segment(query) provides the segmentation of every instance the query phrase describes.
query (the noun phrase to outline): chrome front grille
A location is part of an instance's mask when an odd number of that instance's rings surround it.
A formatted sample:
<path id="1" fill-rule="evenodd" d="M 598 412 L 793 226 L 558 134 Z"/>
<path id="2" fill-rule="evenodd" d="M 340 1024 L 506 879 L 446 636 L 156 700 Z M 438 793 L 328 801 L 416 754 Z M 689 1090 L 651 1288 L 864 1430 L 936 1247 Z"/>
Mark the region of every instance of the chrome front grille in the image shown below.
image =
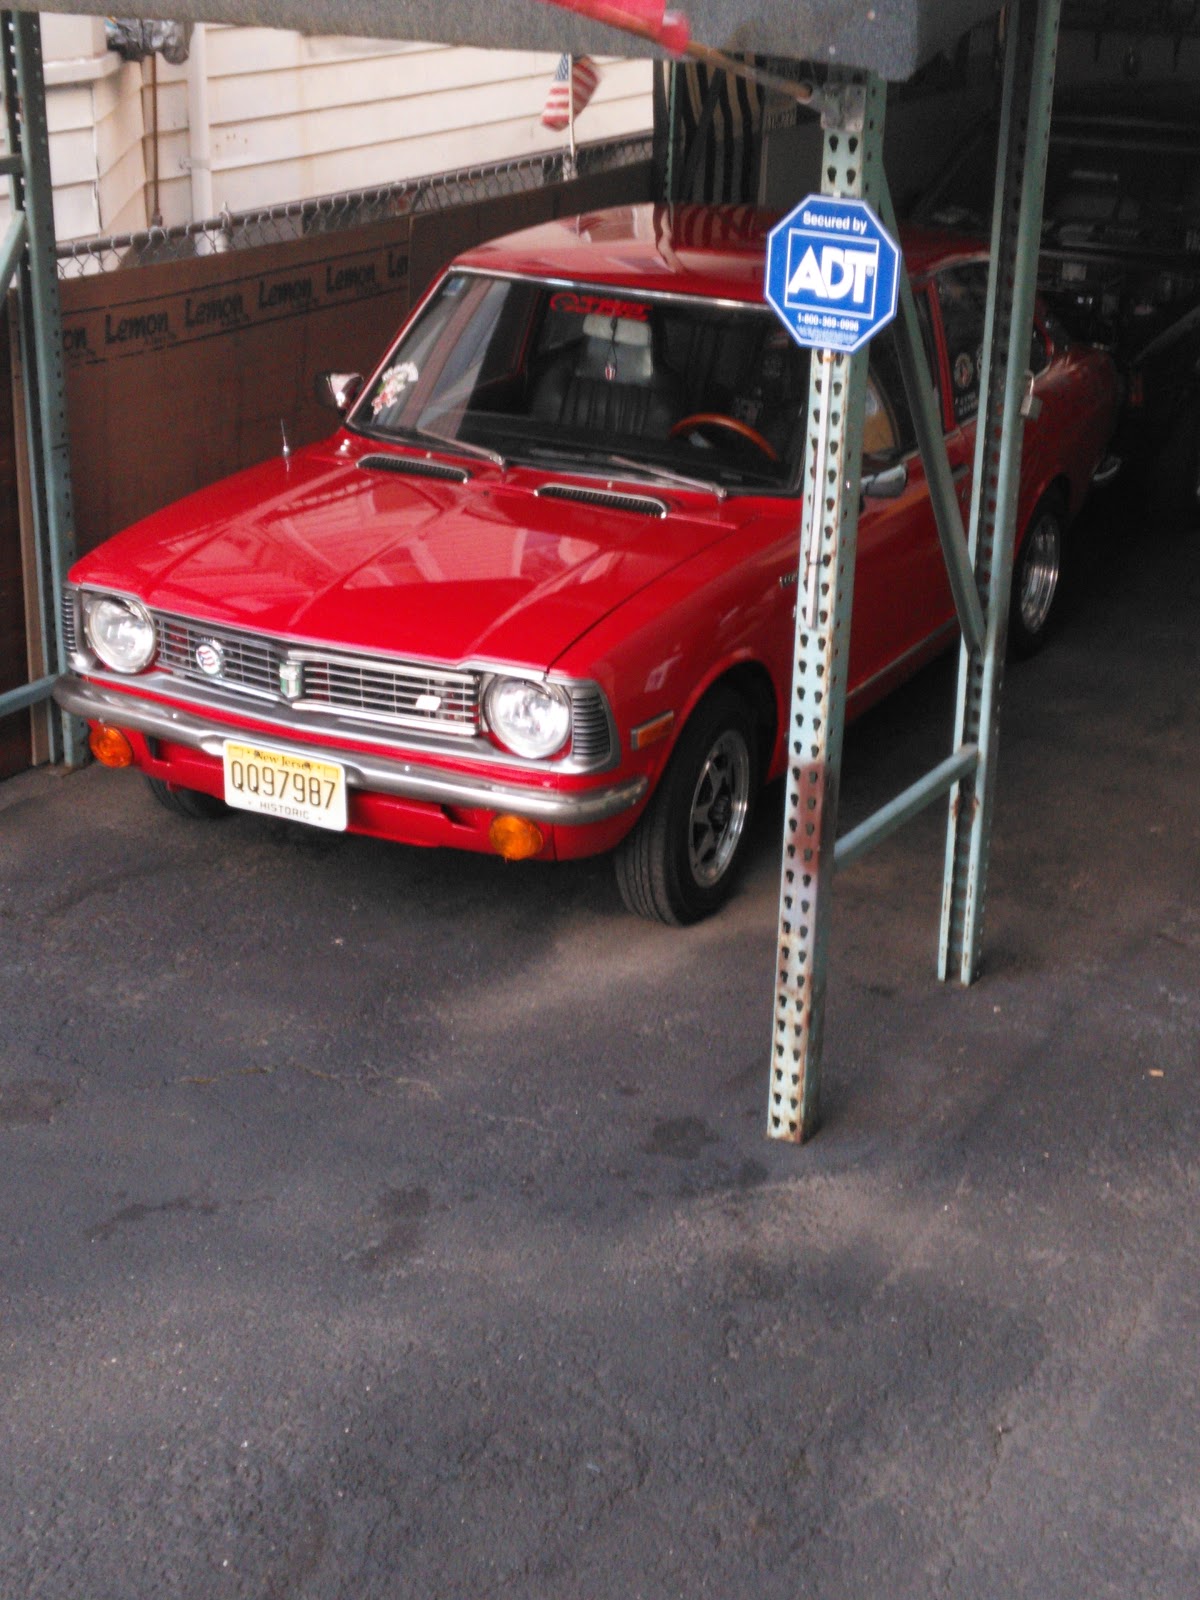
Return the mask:
<path id="1" fill-rule="evenodd" d="M 479 729 L 478 682 L 476 674 L 324 651 L 287 641 L 156 612 L 155 619 L 159 634 L 158 667 L 189 681 L 312 709 L 329 710 L 356 719 L 433 732 L 473 736 Z M 202 654 L 213 662 L 213 646 L 219 658 L 219 669 L 208 673 L 201 665 Z"/>
<path id="2" fill-rule="evenodd" d="M 210 702 L 232 710 L 239 696 L 284 708 L 309 731 L 318 731 L 327 715 L 384 728 L 423 733 L 431 739 L 474 740 L 473 752 L 499 760 L 513 759 L 488 736 L 481 707 L 481 691 L 490 674 L 488 669 L 459 669 L 324 650 L 298 642 L 157 611 L 153 613 L 159 645 L 148 679 L 158 672 L 210 692 Z M 573 771 L 603 771 L 615 764 L 619 745 L 604 695 L 594 683 L 564 683 L 572 705 L 572 739 L 560 766 Z M 78 630 L 78 591 L 68 585 L 63 598 L 61 627 L 66 651 L 81 656 L 81 670 L 90 671 L 98 665 Z"/>
<path id="3" fill-rule="evenodd" d="M 440 730 L 473 734 L 479 729 L 478 682 L 474 674 L 452 674 L 406 665 L 393 668 L 373 663 L 298 653 L 302 666 L 302 703 L 332 707 L 373 719 L 381 718 L 409 726 L 426 726 Z"/>
<path id="4" fill-rule="evenodd" d="M 280 667 L 286 655 L 284 647 L 273 641 L 253 635 L 174 617 L 154 614 L 159 636 L 158 664 L 175 674 L 202 682 L 218 681 L 227 686 L 274 698 L 281 696 Z M 219 645 L 223 658 L 219 674 L 208 674 L 200 667 L 196 652 L 205 644 Z"/>

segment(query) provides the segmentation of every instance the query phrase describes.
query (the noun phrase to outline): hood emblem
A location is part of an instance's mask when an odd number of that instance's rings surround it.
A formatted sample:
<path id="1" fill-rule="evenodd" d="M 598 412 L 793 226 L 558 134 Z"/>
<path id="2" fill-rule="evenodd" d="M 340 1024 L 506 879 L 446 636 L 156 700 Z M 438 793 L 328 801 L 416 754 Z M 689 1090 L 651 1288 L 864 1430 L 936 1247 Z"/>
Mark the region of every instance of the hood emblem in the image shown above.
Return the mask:
<path id="1" fill-rule="evenodd" d="M 224 652 L 220 643 L 212 638 L 203 641 L 196 647 L 195 658 L 198 665 L 205 674 L 215 678 L 221 674 L 224 664 Z"/>

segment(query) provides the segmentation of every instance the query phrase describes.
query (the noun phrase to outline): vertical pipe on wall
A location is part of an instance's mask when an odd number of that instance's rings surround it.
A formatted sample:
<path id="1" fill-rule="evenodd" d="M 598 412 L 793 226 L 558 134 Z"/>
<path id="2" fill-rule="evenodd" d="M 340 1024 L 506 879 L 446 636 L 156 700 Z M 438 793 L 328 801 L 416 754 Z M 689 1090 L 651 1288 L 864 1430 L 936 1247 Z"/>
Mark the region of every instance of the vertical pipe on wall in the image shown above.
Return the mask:
<path id="1" fill-rule="evenodd" d="M 149 138 L 151 163 L 150 186 L 151 191 L 150 226 L 158 227 L 162 225 L 160 194 L 159 108 L 157 61 L 157 53 L 152 52 L 149 59 L 150 71 L 150 129 Z"/>
<path id="2" fill-rule="evenodd" d="M 193 28 L 187 66 L 187 99 L 189 130 L 189 165 L 191 189 L 191 220 L 198 222 L 212 218 L 215 212 L 211 163 L 211 135 L 209 117 L 207 51 L 207 27 L 200 21 Z"/>

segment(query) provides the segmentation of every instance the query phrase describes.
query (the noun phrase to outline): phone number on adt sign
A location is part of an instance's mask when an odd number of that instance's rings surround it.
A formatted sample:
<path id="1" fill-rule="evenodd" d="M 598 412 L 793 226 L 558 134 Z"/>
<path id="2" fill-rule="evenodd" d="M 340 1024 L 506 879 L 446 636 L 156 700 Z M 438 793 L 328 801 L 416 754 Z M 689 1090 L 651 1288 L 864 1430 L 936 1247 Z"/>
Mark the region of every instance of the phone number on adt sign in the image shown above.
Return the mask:
<path id="1" fill-rule="evenodd" d="M 853 334 L 859 331 L 860 324 L 858 320 L 850 317 L 837 317 L 829 315 L 819 315 L 813 312 L 802 312 L 797 317 L 797 325 L 805 328 L 822 329 Z"/>

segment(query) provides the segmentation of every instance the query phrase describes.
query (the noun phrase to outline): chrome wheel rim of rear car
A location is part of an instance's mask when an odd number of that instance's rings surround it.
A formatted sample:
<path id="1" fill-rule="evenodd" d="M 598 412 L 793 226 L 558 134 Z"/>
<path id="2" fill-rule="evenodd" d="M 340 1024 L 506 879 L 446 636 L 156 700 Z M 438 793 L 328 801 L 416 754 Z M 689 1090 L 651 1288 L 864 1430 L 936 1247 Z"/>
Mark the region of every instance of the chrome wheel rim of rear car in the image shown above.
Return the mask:
<path id="1" fill-rule="evenodd" d="M 1052 607 L 1061 572 L 1062 534 L 1058 518 L 1052 513 L 1044 513 L 1027 536 L 1026 547 L 1022 553 L 1021 580 L 1018 600 L 1022 624 L 1029 635 L 1035 635 L 1044 627 Z"/>
<path id="2" fill-rule="evenodd" d="M 751 786 L 751 768 L 749 748 L 743 735 L 735 729 L 726 729 L 715 742 L 702 765 L 695 787 L 690 808 L 688 838 L 690 867 L 695 882 L 702 887 L 712 887 L 722 878 L 734 858 L 744 830 L 749 810 Z"/>

